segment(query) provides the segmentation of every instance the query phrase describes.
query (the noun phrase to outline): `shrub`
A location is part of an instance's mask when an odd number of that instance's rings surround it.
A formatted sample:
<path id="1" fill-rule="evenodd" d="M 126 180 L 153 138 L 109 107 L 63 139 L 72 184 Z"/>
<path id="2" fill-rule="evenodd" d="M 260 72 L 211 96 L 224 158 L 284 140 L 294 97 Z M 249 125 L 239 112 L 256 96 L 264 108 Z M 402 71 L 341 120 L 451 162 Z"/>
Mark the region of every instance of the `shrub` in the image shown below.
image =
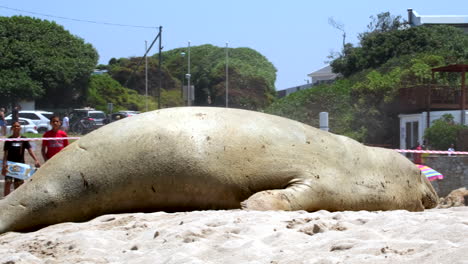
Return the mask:
<path id="1" fill-rule="evenodd" d="M 459 131 L 468 127 L 464 125 L 456 124 L 455 125 L 454 118 L 451 114 L 445 114 L 439 119 L 433 121 L 433 125 L 425 130 L 424 138 L 428 143 L 429 146 L 433 149 L 441 150 L 445 150 L 449 148 L 451 144 L 455 144 L 457 137 Z"/>

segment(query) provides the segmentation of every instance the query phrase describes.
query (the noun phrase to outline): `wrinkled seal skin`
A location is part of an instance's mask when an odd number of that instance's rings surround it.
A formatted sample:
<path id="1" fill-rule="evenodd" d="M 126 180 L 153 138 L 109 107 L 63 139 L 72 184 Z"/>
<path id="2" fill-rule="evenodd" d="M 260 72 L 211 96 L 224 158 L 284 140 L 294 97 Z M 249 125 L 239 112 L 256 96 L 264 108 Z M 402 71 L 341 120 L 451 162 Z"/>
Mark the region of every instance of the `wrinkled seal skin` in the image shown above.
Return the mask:
<path id="1" fill-rule="evenodd" d="M 42 166 L 30 180 L 0 202 L 0 232 L 30 230 L 57 223 L 71 221 L 84 221 L 103 214 L 123 212 L 142 212 L 240 208 L 254 210 L 380 210 L 406 209 L 412 211 L 419 211 L 437 206 L 438 197 L 431 185 L 414 164 L 393 150 L 367 147 L 349 138 L 328 133 L 295 121 L 279 117 L 251 111 L 220 108 L 185 107 L 165 109 L 142 114 L 107 125 L 83 137 L 63 150 Z"/>

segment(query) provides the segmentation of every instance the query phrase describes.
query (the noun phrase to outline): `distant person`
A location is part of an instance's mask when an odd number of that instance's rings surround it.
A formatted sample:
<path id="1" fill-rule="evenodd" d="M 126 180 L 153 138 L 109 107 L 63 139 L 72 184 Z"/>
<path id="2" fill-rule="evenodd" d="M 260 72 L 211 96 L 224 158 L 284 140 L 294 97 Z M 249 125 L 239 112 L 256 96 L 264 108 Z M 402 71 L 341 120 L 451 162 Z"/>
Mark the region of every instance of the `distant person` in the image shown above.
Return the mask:
<path id="1" fill-rule="evenodd" d="M 448 149 L 449 152 L 454 152 L 455 151 L 454 144 L 451 144 L 449 148 Z M 451 156 L 452 154 L 453 153 L 448 153 L 448 156 Z"/>
<path id="2" fill-rule="evenodd" d="M 69 144 L 68 139 L 64 139 L 62 140 L 59 139 L 55 140 L 43 140 L 41 152 L 45 162 L 46 161 L 53 157 L 53 156 L 59 152 Z M 43 136 L 45 138 L 51 138 L 68 137 L 66 132 L 60 130 L 61 124 L 59 117 L 54 116 L 50 118 L 50 123 L 52 127 L 52 130 L 45 132 Z"/>
<path id="3" fill-rule="evenodd" d="M 7 123 L 6 125 L 5 114 L 5 108 L 0 108 L 0 130 L 1 136 L 6 136 L 7 132 L 6 131 L 6 127 Z"/>
<path id="4" fill-rule="evenodd" d="M 422 164 L 422 153 L 414 153 L 414 163 L 417 164 Z M 419 142 L 415 149 L 418 150 L 423 150 L 422 146 Z"/>
<path id="5" fill-rule="evenodd" d="M 65 114 L 62 121 L 62 127 L 63 131 L 67 133 L 69 129 L 69 118 L 67 114 Z"/>
<path id="6" fill-rule="evenodd" d="M 4 192 L 4 196 L 7 196 L 10 192 L 11 184 L 14 183 L 14 189 L 17 189 L 25 181 L 15 178 L 6 175 L 8 167 L 7 162 L 10 161 L 10 162 L 25 163 L 24 150 L 26 149 L 30 155 L 34 160 L 36 167 L 40 167 L 40 163 L 35 155 L 29 142 L 30 141 L 5 141 L 4 146 L 4 154 L 3 159 L 2 174 L 5 178 Z M 8 138 L 25 138 L 20 134 L 21 130 L 21 126 L 19 122 L 13 122 L 11 127 L 12 135 Z"/>
<path id="7" fill-rule="evenodd" d="M 21 110 L 21 106 L 19 105 L 15 105 L 15 106 L 12 111 L 12 123 L 20 121 L 19 120 L 19 111 Z"/>

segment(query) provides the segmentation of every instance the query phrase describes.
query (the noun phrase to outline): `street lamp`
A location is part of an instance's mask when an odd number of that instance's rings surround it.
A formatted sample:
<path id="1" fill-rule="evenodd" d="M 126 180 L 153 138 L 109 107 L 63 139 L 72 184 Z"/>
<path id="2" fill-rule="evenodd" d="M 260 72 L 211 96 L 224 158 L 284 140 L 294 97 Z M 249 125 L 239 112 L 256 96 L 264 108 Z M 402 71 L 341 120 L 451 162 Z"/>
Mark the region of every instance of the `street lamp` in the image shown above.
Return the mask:
<path id="1" fill-rule="evenodd" d="M 228 42 L 226 42 L 226 50 L 225 48 L 226 56 L 226 84 L 225 93 L 226 91 L 225 100 L 226 100 L 225 105 L 227 109 L 228 105 Z"/>

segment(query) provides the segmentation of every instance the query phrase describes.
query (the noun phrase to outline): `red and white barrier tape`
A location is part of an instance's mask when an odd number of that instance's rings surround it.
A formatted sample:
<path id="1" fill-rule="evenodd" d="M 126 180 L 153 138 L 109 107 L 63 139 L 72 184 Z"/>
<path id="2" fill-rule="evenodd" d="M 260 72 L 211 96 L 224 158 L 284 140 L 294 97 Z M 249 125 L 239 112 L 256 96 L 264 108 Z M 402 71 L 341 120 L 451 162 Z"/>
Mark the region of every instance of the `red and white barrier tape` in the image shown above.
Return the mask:
<path id="1" fill-rule="evenodd" d="M 48 138 L 0 138 L 0 141 L 34 141 L 51 140 L 63 140 L 68 139 L 66 140 L 76 139 L 80 139 L 80 137 L 50 137 Z"/>
<path id="2" fill-rule="evenodd" d="M 396 149 L 394 150 L 398 152 L 415 153 L 422 153 L 439 154 L 443 154 L 460 155 L 468 155 L 468 152 L 458 151 L 446 151 L 428 150 L 410 150 L 400 149 Z"/>

